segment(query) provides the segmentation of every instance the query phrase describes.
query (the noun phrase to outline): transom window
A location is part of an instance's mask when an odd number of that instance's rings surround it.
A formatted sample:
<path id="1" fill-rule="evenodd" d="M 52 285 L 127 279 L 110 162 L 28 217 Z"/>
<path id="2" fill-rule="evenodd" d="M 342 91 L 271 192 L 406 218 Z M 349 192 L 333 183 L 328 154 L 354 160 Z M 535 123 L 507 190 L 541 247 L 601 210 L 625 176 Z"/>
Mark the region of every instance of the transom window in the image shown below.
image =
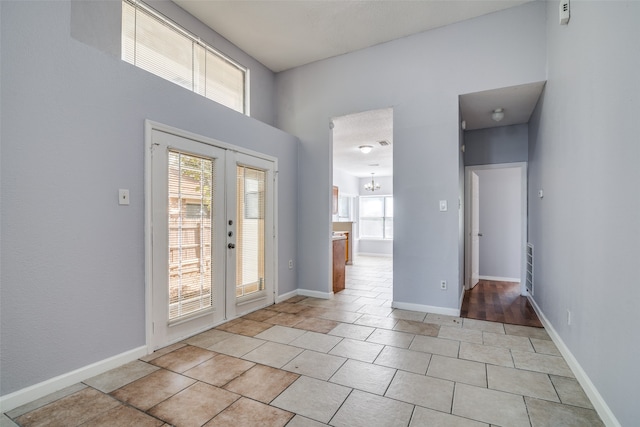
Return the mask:
<path id="1" fill-rule="evenodd" d="M 149 7 L 136 0 L 122 0 L 122 59 L 136 66 L 235 110 L 248 115 L 248 70 L 244 67 L 214 49 Z"/>
<path id="2" fill-rule="evenodd" d="M 359 221 L 359 234 L 361 239 L 393 239 L 393 196 L 364 196 L 360 198 Z"/>

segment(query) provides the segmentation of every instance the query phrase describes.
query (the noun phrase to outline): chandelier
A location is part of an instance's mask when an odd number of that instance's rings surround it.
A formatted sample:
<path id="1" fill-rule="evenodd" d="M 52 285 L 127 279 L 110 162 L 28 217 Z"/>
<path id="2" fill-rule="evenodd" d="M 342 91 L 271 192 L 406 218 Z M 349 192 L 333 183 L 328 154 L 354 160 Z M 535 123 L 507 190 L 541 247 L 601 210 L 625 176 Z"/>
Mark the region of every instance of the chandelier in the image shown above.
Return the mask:
<path id="1" fill-rule="evenodd" d="M 371 173 L 372 176 L 371 181 L 371 182 L 364 185 L 365 190 L 374 192 L 373 191 L 381 189 L 380 188 L 380 184 L 374 181 L 374 173 Z"/>

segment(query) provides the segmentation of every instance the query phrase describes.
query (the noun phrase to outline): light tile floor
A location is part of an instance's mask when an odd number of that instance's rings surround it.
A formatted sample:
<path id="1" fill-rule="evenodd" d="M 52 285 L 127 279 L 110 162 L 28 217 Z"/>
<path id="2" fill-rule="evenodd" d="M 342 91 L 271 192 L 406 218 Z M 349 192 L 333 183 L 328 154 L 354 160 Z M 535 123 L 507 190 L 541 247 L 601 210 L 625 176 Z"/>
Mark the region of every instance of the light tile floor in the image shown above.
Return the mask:
<path id="1" fill-rule="evenodd" d="M 347 270 L 346 289 L 329 301 L 299 296 L 227 323 L 145 357 L 2 415 L 0 427 L 19 425 L 26 426 L 272 426 L 309 427 L 326 425 L 355 427 L 394 426 L 596 426 L 603 425 L 574 376 L 544 329 L 507 325 L 476 320 L 392 309 L 391 259 L 359 257 Z"/>

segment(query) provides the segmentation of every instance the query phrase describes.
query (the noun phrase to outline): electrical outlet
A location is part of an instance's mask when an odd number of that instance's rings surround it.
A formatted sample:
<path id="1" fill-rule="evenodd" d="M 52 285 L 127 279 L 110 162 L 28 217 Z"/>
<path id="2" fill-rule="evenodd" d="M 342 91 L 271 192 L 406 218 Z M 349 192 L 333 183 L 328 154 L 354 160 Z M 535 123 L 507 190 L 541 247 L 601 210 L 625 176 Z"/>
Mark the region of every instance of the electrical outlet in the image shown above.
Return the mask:
<path id="1" fill-rule="evenodd" d="M 290 270 L 293 269 L 293 260 L 290 259 L 288 262 L 288 267 Z"/>
<path id="2" fill-rule="evenodd" d="M 129 205 L 130 203 L 129 194 L 129 190 L 127 189 L 119 189 L 119 205 Z"/>
<path id="3" fill-rule="evenodd" d="M 442 290 L 446 290 L 447 288 L 447 284 L 446 280 L 442 280 L 440 283 L 440 289 Z"/>

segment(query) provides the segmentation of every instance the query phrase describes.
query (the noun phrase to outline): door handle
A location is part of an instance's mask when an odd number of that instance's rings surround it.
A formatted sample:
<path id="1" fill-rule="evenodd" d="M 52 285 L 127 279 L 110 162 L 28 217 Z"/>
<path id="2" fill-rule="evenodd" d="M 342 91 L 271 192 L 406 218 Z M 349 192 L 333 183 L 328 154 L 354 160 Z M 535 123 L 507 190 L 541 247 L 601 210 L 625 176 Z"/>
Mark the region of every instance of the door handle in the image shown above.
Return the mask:
<path id="1" fill-rule="evenodd" d="M 478 233 L 477 236 L 482 237 L 483 235 L 483 233 Z"/>
<path id="2" fill-rule="evenodd" d="M 233 249 L 235 248 L 235 244 L 233 243 L 229 243 L 228 245 L 228 249 Z"/>

